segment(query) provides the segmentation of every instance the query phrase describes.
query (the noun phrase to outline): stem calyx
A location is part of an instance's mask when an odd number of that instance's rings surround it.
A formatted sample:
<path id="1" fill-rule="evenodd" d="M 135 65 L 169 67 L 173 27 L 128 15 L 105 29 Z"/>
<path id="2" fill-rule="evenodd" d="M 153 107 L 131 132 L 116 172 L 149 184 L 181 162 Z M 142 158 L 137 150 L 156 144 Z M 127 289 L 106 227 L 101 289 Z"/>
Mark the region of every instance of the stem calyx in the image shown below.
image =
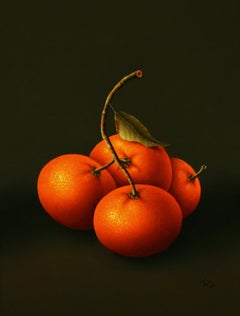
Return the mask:
<path id="1" fill-rule="evenodd" d="M 107 168 L 114 163 L 114 159 L 112 160 L 108 163 L 102 166 L 98 167 L 94 167 L 92 170 L 92 174 L 95 176 L 100 176 L 102 170 L 106 169 Z"/>

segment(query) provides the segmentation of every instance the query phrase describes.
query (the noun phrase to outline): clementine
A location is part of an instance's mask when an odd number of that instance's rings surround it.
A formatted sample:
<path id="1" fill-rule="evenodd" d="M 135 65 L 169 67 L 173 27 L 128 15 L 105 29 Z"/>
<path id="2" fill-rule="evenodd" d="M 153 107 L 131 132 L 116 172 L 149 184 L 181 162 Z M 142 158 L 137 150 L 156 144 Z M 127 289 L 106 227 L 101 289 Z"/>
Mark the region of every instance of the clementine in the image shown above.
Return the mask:
<path id="1" fill-rule="evenodd" d="M 201 195 L 201 186 L 198 176 L 191 180 L 191 177 L 196 174 L 195 170 L 185 161 L 179 158 L 175 157 L 171 157 L 172 171 L 173 172 L 172 181 L 169 191 L 177 200 L 181 208 L 184 218 L 190 215 L 197 207 L 199 203 Z"/>
<path id="2" fill-rule="evenodd" d="M 136 142 L 125 141 L 117 134 L 116 134 L 109 137 L 110 140 L 118 156 L 121 160 L 126 159 L 129 164 L 126 165 L 134 183 L 149 184 L 155 185 L 167 190 L 169 189 L 172 177 L 172 169 L 170 159 L 166 151 L 163 147 L 148 147 Z M 104 140 L 102 140 L 91 151 L 89 156 L 100 163 L 105 164 L 112 160 L 112 153 Z M 116 163 L 113 163 L 108 169 L 116 181 L 117 186 L 123 186 L 128 184 L 128 180 L 122 171 Z"/>
<path id="3" fill-rule="evenodd" d="M 76 154 L 66 154 L 57 157 L 48 162 L 41 170 L 37 182 L 37 189 L 40 202 L 47 213 L 56 221 L 72 229 L 80 229 L 85 230 L 93 228 L 93 212 L 98 201 L 107 193 L 116 187 L 114 180 L 107 170 L 103 170 L 100 174 L 94 174 L 93 169 L 101 166 L 97 162 L 87 156 Z"/>
<path id="4" fill-rule="evenodd" d="M 130 257 L 143 257 L 152 255 L 161 252 L 170 246 L 178 236 L 180 232 L 182 224 L 182 213 L 179 205 L 173 196 L 166 191 L 158 187 L 145 184 L 137 184 L 136 187 L 140 197 L 134 199 L 130 197 L 131 188 L 129 185 L 120 187 L 112 191 L 102 198 L 95 209 L 93 222 L 96 235 L 100 242 L 108 249 L 118 254 Z"/>

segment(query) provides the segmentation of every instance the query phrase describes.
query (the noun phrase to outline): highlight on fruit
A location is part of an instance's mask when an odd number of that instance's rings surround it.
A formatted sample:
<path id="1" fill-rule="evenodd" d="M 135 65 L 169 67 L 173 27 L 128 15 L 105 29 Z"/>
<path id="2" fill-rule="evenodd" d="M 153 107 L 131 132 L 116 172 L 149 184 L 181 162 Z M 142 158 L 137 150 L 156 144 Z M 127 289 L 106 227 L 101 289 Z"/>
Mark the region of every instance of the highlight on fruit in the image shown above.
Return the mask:
<path id="1" fill-rule="evenodd" d="M 201 196 L 201 186 L 199 176 L 208 167 L 204 165 L 196 172 L 189 163 L 178 157 L 171 157 L 167 151 L 168 143 L 152 136 L 150 132 L 141 121 L 131 114 L 114 109 L 112 100 L 117 91 L 133 78 L 142 78 L 142 70 L 137 70 L 125 76 L 114 86 L 107 96 L 101 113 L 100 130 L 102 138 L 98 143 L 93 145 L 91 152 L 87 155 L 82 153 L 72 153 L 60 155 L 45 163 L 39 173 L 37 181 L 37 192 L 40 203 L 45 211 L 54 221 L 71 229 L 80 230 L 94 230 L 97 240 L 108 250 L 120 255 L 134 258 L 151 256 L 160 253 L 170 247 L 176 240 L 181 232 L 183 220 L 194 212 L 198 207 Z M 113 113 L 116 133 L 109 136 L 106 131 L 106 118 L 110 108 Z"/>

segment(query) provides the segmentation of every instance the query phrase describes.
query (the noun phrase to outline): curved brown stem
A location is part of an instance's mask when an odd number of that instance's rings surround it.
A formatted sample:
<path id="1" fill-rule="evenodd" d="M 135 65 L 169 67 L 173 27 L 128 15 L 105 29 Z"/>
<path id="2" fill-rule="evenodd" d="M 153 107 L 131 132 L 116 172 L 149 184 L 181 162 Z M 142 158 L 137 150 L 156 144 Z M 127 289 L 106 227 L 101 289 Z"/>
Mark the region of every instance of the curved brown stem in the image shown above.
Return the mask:
<path id="1" fill-rule="evenodd" d="M 114 163 L 114 159 L 112 160 L 108 163 L 104 165 L 97 168 L 98 167 L 93 168 L 92 171 L 93 175 L 98 176 L 100 175 L 101 171 L 107 168 Z"/>
<path id="2" fill-rule="evenodd" d="M 131 185 L 132 191 L 130 194 L 131 198 L 138 198 L 139 195 L 136 189 L 132 179 L 129 173 L 122 163 L 117 154 L 107 134 L 106 135 L 105 124 L 106 118 L 109 106 L 110 103 L 114 95 L 126 82 L 132 78 L 141 78 L 142 76 L 142 72 L 141 70 L 137 70 L 122 78 L 113 88 L 108 95 L 106 99 L 105 104 L 102 111 L 101 120 L 101 134 L 103 139 L 112 153 L 114 161 L 115 161 L 122 170 L 126 176 L 130 185 Z"/>
<path id="3" fill-rule="evenodd" d="M 202 165 L 199 170 L 199 171 L 194 174 L 195 175 L 190 175 L 189 177 L 189 181 L 194 181 L 195 178 L 199 176 L 202 172 L 202 171 L 206 169 L 208 167 L 206 165 Z"/>

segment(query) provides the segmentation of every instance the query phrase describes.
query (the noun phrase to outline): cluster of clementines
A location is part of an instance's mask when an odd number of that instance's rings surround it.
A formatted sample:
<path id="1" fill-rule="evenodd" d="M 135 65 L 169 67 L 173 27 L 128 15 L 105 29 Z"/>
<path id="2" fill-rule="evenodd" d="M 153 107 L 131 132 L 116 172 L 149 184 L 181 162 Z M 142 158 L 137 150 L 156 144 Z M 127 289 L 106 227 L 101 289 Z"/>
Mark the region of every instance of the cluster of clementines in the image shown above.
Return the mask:
<path id="1" fill-rule="evenodd" d="M 162 147 L 147 147 L 139 143 L 126 141 L 117 134 L 109 137 L 120 159 L 128 164 L 127 169 L 133 179 L 138 196 L 131 196 L 131 188 L 125 175 L 116 163 L 111 164 L 104 170 L 102 166 L 108 164 L 112 159 L 111 152 L 106 143 L 102 140 L 94 147 L 89 156 L 77 154 L 67 154 L 56 157 L 47 163 L 42 169 L 38 178 L 38 194 L 41 204 L 49 215 L 58 222 L 70 228 L 83 230 L 94 229 L 100 242 L 110 250 L 123 255 L 135 257 L 147 256 L 160 252 L 170 246 L 180 233 L 183 218 L 189 216 L 196 208 L 199 202 L 201 193 L 200 181 L 192 167 L 182 159 L 169 157 L 167 151 Z"/>
<path id="2" fill-rule="evenodd" d="M 128 257 L 141 257 L 153 255 L 167 249 L 176 239 L 181 231 L 183 218 L 189 216 L 196 208 L 200 200 L 201 192 L 201 187 L 198 175 L 205 167 L 204 165 L 197 174 L 190 165 L 182 159 L 171 157 L 163 146 L 146 146 L 139 142 L 125 140 L 117 133 L 108 138 L 101 141 L 94 147 L 88 156 L 79 154 L 64 154 L 53 159 L 43 166 L 38 176 L 37 189 L 40 202 L 47 213 L 56 221 L 72 229 L 87 230 L 94 229 L 98 239 L 105 247 L 114 252 Z"/>

